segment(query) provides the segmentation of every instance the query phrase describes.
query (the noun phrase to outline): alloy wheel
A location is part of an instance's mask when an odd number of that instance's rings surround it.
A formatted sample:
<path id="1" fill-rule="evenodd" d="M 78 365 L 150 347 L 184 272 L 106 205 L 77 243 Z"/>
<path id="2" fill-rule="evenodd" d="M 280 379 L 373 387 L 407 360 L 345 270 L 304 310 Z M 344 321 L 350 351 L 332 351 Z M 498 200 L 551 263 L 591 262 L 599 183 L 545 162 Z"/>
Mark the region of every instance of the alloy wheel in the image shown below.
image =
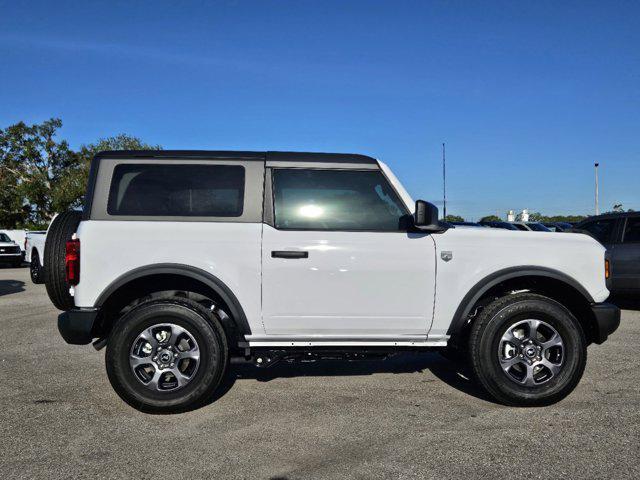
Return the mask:
<path id="1" fill-rule="evenodd" d="M 184 387 L 194 378 L 200 363 L 200 352 L 198 344 L 193 335 L 186 329 L 178 325 L 170 323 L 152 325 L 139 333 L 133 343 L 129 356 L 130 366 L 137 380 L 151 390 L 164 392 L 177 390 Z"/>
<path id="2" fill-rule="evenodd" d="M 500 339 L 498 351 L 498 359 L 502 369 L 509 379 L 518 384 L 528 387 L 534 387 L 544 384 L 559 374 L 565 361 L 565 348 L 563 340 L 559 333 L 547 322 L 535 319 L 525 319 L 517 322 L 508 327 Z"/>

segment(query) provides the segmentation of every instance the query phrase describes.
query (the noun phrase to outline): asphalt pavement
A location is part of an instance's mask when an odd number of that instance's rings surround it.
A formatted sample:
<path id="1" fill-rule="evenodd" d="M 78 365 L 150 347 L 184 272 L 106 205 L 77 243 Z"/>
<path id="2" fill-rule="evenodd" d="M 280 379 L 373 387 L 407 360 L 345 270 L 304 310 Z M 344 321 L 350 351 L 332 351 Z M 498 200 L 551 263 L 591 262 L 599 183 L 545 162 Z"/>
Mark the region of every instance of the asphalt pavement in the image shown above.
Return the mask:
<path id="1" fill-rule="evenodd" d="M 56 331 L 57 312 L 48 300 L 44 286 L 31 284 L 27 268 L 0 268 L 0 440 L 0 476 L 6 479 L 118 478 L 127 479 L 314 479 L 318 478 L 399 479 L 635 478 L 640 478 L 640 311 L 624 309 L 621 327 L 604 345 L 591 345 L 585 375 L 576 390 L 562 402 L 546 408 L 508 408 L 492 402 L 472 383 L 457 373 L 455 366 L 435 353 L 403 354 L 387 360 L 353 362 L 325 361 L 312 364 L 281 364 L 264 371 L 247 365 L 233 366 L 220 399 L 198 410 L 176 415 L 144 415 L 125 404 L 111 389 L 104 368 L 104 351 L 97 352 L 90 346 L 67 346 Z"/>

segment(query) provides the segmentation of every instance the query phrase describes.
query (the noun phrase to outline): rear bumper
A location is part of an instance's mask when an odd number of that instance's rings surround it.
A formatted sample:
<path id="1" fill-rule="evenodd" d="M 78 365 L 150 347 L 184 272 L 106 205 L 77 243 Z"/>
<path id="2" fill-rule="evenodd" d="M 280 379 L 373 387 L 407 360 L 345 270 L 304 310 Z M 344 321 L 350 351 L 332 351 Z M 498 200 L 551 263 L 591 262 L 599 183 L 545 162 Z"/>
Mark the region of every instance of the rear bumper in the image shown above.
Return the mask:
<path id="1" fill-rule="evenodd" d="M 61 313 L 58 317 L 58 330 L 65 341 L 70 344 L 83 345 L 91 343 L 93 336 L 94 327 L 99 313 L 99 309 L 74 309 Z"/>
<path id="2" fill-rule="evenodd" d="M 597 304 L 592 304 L 591 306 L 596 322 L 595 343 L 600 344 L 604 342 L 608 337 L 608 335 L 614 332 L 619 327 L 621 314 L 620 309 L 615 305 L 607 303 L 599 303 Z"/>

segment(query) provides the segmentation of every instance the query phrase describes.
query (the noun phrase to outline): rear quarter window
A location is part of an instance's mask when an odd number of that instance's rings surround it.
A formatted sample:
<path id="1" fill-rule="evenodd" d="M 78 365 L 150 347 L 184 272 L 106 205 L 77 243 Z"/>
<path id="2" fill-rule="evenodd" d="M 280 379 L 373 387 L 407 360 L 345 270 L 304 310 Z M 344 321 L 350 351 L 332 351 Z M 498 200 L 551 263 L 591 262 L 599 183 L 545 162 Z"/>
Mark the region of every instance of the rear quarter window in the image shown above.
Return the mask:
<path id="1" fill-rule="evenodd" d="M 114 216 L 205 217 L 238 217 L 242 215 L 244 202 L 245 170 L 243 166 L 225 165 L 174 164 L 120 164 L 114 168 L 107 205 L 108 214 Z"/>
<path id="2" fill-rule="evenodd" d="M 626 222 L 623 239 L 623 243 L 640 243 L 640 217 L 629 217 Z"/>

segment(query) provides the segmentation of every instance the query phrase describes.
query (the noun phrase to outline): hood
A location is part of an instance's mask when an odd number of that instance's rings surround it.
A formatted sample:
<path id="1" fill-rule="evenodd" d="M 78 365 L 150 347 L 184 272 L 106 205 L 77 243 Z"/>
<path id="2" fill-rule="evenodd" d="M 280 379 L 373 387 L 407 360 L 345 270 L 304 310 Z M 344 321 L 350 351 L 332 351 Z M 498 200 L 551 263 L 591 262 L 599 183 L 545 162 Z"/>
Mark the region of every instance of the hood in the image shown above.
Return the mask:
<path id="1" fill-rule="evenodd" d="M 598 250 L 604 250 L 604 247 L 591 236 L 583 233 L 565 232 L 548 232 L 526 231 L 518 231 L 495 228 L 484 228 L 464 226 L 455 226 L 455 228 L 451 228 L 446 231 L 445 235 L 450 237 L 459 239 L 464 241 L 475 242 L 480 246 L 485 242 L 495 242 L 506 246 L 518 248 L 519 247 L 548 248 L 572 246 Z"/>

